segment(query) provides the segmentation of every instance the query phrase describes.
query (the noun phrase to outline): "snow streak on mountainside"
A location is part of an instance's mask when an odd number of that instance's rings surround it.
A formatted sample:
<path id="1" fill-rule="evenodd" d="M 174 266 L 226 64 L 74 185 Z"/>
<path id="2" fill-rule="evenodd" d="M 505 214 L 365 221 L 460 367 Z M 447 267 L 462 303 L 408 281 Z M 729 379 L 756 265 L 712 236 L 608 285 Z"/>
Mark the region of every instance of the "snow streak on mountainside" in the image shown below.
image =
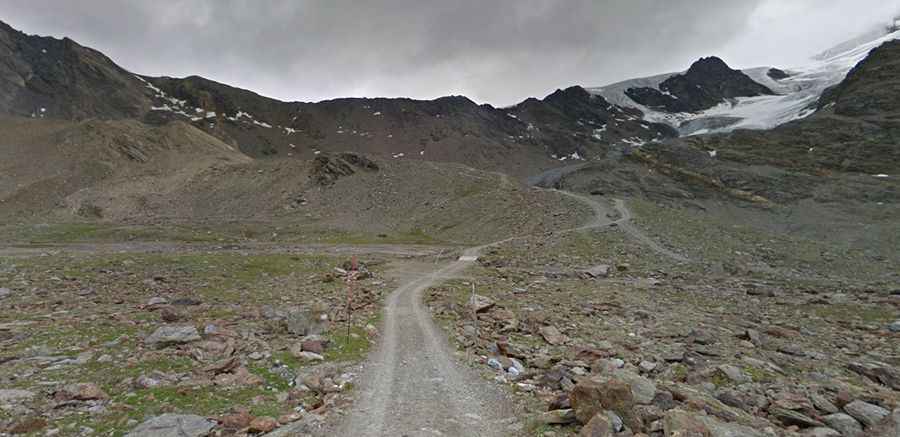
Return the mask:
<path id="1" fill-rule="evenodd" d="M 661 83 L 670 77 L 683 73 L 671 73 L 625 81 L 597 88 L 589 88 L 588 92 L 603 96 L 612 104 L 639 109 L 644 113 L 644 120 L 668 124 L 676 128 L 684 136 L 715 132 L 727 132 L 736 129 L 769 129 L 790 121 L 807 117 L 816 111 L 816 103 L 824 90 L 840 82 L 853 67 L 867 56 L 870 51 L 887 41 L 900 39 L 900 32 L 869 34 L 869 38 L 858 38 L 830 49 L 812 58 L 809 64 L 785 70 L 789 77 L 778 79 L 772 78 L 769 66 L 742 70 L 750 78 L 774 91 L 777 95 L 767 95 L 752 97 L 740 97 L 724 101 L 715 107 L 694 113 L 685 112 L 673 113 L 639 104 L 625 94 L 628 89 L 646 87 L 658 89 Z"/>

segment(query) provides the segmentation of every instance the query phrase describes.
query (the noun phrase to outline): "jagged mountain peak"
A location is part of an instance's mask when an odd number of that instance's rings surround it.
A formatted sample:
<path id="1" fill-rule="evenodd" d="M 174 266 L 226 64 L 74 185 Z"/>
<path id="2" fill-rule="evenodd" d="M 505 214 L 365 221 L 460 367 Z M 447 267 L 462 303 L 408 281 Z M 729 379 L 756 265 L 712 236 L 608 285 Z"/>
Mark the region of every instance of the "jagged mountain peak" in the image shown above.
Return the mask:
<path id="1" fill-rule="evenodd" d="M 685 74 L 689 76 L 699 74 L 707 74 L 711 72 L 728 72 L 733 71 L 724 60 L 716 56 L 710 56 L 708 57 L 702 57 L 693 63 L 691 65 Z"/>
<path id="2" fill-rule="evenodd" d="M 625 94 L 637 103 L 650 108 L 675 113 L 692 113 L 711 108 L 729 99 L 740 97 L 751 97 L 774 94 L 769 88 L 756 82 L 739 70 L 732 69 L 720 58 L 713 56 L 700 59 L 692 64 L 685 73 L 673 75 L 661 82 L 657 88 L 649 87 L 638 87 L 625 89 Z"/>

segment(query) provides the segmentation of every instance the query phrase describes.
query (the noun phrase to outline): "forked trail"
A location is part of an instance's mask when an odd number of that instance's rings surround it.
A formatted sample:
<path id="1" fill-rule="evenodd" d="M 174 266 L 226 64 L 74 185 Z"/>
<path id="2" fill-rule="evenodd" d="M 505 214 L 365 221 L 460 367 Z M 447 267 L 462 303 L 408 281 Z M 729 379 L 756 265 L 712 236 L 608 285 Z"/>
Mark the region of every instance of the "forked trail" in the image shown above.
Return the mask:
<path id="1" fill-rule="evenodd" d="M 458 363 L 444 335 L 432 320 L 429 312 L 421 303 L 422 292 L 447 278 L 459 275 L 467 268 L 484 248 L 501 244 L 518 236 L 483 246 L 467 249 L 459 259 L 404 283 L 390 294 L 385 304 L 381 341 L 369 358 L 362 376 L 359 396 L 348 416 L 333 435 L 350 436 L 495 436 L 516 435 L 521 428 L 514 408 L 515 404 L 504 390 L 495 384 L 488 383 L 467 366 Z M 660 246 L 628 223 L 630 214 L 622 202 L 616 200 L 616 208 L 621 216 L 616 222 L 607 218 L 609 207 L 588 197 L 566 192 L 559 192 L 588 204 L 596 216 L 587 224 L 571 230 L 575 231 L 609 226 L 615 223 L 627 233 L 659 252 L 680 260 L 684 258 Z"/>

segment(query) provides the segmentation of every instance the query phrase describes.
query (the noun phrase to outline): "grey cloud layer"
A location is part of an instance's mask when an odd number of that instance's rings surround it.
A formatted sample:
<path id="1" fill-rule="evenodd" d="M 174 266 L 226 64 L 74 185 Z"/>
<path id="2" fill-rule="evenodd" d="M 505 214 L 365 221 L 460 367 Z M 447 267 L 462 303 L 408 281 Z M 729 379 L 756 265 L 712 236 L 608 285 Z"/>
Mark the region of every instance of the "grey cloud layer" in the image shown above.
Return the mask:
<path id="1" fill-rule="evenodd" d="M 582 0 L 435 1 L 431 0 L 325 1 L 260 1 L 214 0 L 132 1 L 81 0 L 76 2 L 0 0 L 0 18 L 29 33 L 65 35 L 103 51 L 129 70 L 145 74 L 182 76 L 196 74 L 283 99 L 314 100 L 343 96 L 405 96 L 428 98 L 449 94 L 464 94 L 477 101 L 503 105 L 575 83 L 595 85 L 633 76 L 681 69 L 698 56 L 727 52 L 729 45 L 747 45 L 742 38 L 759 23 L 752 20 L 755 15 L 771 12 L 771 0 L 592 1 Z"/>

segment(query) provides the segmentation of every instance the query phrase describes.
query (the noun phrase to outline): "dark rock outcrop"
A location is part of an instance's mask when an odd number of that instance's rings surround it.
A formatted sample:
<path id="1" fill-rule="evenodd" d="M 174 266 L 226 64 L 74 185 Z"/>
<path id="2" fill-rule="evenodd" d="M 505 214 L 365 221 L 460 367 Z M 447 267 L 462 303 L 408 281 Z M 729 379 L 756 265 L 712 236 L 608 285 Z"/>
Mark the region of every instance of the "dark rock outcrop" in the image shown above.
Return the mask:
<path id="1" fill-rule="evenodd" d="M 776 68 L 770 68 L 767 72 L 767 76 L 776 81 L 785 79 L 790 77 L 790 74 L 780 69 Z"/>
<path id="2" fill-rule="evenodd" d="M 626 95 L 642 105 L 671 112 L 695 112 L 710 108 L 729 99 L 740 97 L 749 97 L 774 94 L 770 89 L 754 81 L 741 71 L 732 69 L 722 60 L 716 57 L 707 57 L 697 61 L 683 74 L 674 75 L 661 83 L 658 90 L 650 87 L 626 89 Z"/>
<path id="3" fill-rule="evenodd" d="M 310 177 L 317 185 L 324 186 L 332 185 L 336 181 L 342 177 L 349 176 L 355 173 L 359 170 L 368 171 L 379 171 L 378 165 L 373 161 L 364 156 L 352 153 L 342 153 L 337 155 L 326 155 L 318 156 L 314 159 Z"/>

